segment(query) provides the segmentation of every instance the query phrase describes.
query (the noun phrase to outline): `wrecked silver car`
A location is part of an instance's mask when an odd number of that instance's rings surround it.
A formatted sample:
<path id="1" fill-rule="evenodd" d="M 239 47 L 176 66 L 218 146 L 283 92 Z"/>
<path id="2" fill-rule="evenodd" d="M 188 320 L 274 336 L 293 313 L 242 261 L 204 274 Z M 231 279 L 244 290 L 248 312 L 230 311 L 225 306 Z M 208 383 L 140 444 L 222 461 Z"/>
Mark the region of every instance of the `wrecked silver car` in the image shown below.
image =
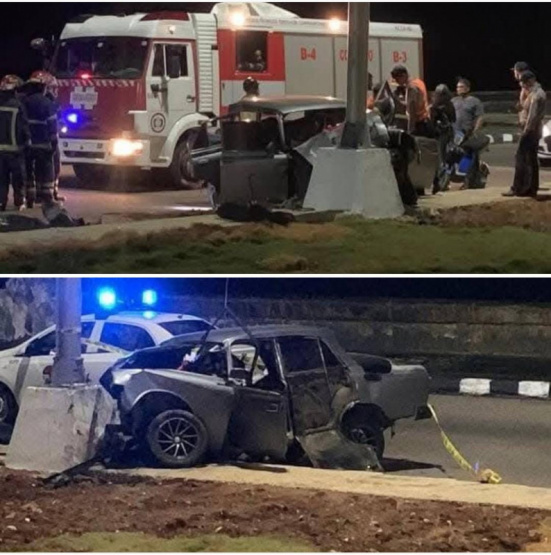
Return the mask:
<path id="1" fill-rule="evenodd" d="M 302 208 L 310 180 L 316 155 L 319 148 L 334 146 L 340 143 L 346 112 L 346 101 L 330 97 L 285 95 L 274 97 L 256 97 L 246 98 L 231 106 L 229 114 L 216 121 L 218 129 L 211 128 L 199 142 L 207 146 L 193 150 L 193 171 L 196 179 L 209 183 L 213 196 L 213 203 L 216 207 L 229 203 L 240 205 L 256 203 L 266 206 Z M 420 156 L 419 140 L 384 122 L 377 113 L 368 110 L 367 119 L 373 146 L 389 149 L 402 200 L 406 205 L 415 204 L 417 196 L 416 190 L 431 186 L 436 166 L 434 157 Z"/>
<path id="2" fill-rule="evenodd" d="M 217 330 L 208 333 L 179 336 L 158 347 L 139 351 L 119 361 L 104 374 L 100 382 L 118 402 L 122 431 L 142 444 L 159 464 L 169 467 L 190 467 L 208 458 L 235 458 L 244 453 L 257 460 L 267 457 L 275 461 L 288 461 L 299 452 L 306 454 L 314 466 L 329 468 L 379 468 L 385 445 L 384 431 L 401 418 L 430 418 L 427 406 L 429 377 L 423 366 L 397 366 L 380 357 L 365 357 L 361 366 L 343 350 L 330 331 L 288 325 L 284 326 L 258 326 L 245 331 L 241 328 Z"/>

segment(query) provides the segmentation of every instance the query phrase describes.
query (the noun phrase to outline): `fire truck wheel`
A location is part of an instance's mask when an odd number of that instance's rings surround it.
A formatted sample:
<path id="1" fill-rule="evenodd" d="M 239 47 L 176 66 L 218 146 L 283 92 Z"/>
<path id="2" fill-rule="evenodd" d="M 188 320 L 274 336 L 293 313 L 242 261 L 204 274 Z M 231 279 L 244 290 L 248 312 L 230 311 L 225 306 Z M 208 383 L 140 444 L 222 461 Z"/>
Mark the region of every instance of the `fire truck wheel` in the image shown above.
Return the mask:
<path id="1" fill-rule="evenodd" d="M 175 150 L 173 159 L 170 168 L 171 177 L 175 185 L 179 188 L 190 190 L 202 189 L 205 185 L 204 181 L 195 179 L 194 174 L 191 152 L 191 145 L 193 140 L 190 136 L 186 136 L 177 146 Z"/>

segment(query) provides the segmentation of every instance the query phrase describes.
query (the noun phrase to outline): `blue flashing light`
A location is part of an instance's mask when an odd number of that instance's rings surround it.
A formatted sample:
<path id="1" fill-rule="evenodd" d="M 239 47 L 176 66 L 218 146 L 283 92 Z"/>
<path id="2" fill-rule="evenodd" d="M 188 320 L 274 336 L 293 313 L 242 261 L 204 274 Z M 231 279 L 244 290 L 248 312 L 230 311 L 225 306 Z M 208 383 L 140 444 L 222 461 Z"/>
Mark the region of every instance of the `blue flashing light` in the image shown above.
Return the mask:
<path id="1" fill-rule="evenodd" d="M 79 120 L 79 117 L 78 113 L 74 112 L 71 112 L 67 114 L 66 117 L 67 122 L 74 125 L 78 124 Z"/>
<path id="2" fill-rule="evenodd" d="M 145 290 L 142 294 L 142 304 L 146 306 L 154 306 L 157 302 L 157 297 L 158 299 L 157 292 L 154 290 L 149 289 L 151 290 Z"/>
<path id="3" fill-rule="evenodd" d="M 154 319 L 157 315 L 157 312 L 153 311 L 146 311 L 142 314 L 144 318 L 150 320 Z"/>
<path id="4" fill-rule="evenodd" d="M 107 288 L 102 288 L 98 291 L 97 295 L 98 301 L 101 307 L 106 310 L 111 310 L 116 307 L 117 301 L 117 296 L 115 291 L 111 288 L 105 287 Z"/>

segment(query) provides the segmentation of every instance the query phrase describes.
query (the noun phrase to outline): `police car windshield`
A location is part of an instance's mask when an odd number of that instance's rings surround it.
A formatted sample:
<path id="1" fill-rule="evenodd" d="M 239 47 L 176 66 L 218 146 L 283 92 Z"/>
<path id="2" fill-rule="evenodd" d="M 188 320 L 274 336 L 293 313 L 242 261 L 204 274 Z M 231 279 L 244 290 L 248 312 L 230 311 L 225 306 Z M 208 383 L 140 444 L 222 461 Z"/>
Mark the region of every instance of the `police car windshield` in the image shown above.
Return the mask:
<path id="1" fill-rule="evenodd" d="M 101 38 L 95 37 L 60 41 L 56 54 L 54 64 L 55 77 L 60 78 L 95 78 L 124 79 L 136 79 L 141 77 L 144 68 L 148 47 L 148 41 L 140 38 L 124 37 L 111 37 Z"/>

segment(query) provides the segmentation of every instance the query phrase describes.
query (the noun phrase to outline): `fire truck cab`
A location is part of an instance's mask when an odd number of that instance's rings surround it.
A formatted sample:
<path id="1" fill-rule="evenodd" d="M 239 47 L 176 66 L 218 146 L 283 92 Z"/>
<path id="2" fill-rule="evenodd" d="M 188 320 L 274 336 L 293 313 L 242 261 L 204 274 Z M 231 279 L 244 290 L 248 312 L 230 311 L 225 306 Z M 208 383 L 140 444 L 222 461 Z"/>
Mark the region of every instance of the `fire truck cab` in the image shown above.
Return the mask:
<path id="1" fill-rule="evenodd" d="M 57 79 L 57 95 L 61 110 L 61 159 L 64 164 L 72 164 L 78 177 L 85 179 L 93 176 L 96 170 L 124 166 L 145 169 L 169 169 L 172 180 L 182 187 L 193 187 L 191 149 L 204 146 L 204 135 L 198 132 L 203 122 L 228 111 L 228 107 L 243 96 L 243 81 L 251 75 L 259 82 L 261 95 L 310 94 L 345 97 L 347 64 L 347 23 L 343 21 L 303 19 L 290 12 L 266 3 L 216 4 L 211 13 L 163 12 L 117 16 L 82 16 L 66 25 L 57 44 L 51 68 Z M 422 32 L 419 25 L 372 23 L 370 28 L 369 69 L 375 83 L 386 79 L 395 63 L 405 64 L 413 77 L 422 76 Z"/>

